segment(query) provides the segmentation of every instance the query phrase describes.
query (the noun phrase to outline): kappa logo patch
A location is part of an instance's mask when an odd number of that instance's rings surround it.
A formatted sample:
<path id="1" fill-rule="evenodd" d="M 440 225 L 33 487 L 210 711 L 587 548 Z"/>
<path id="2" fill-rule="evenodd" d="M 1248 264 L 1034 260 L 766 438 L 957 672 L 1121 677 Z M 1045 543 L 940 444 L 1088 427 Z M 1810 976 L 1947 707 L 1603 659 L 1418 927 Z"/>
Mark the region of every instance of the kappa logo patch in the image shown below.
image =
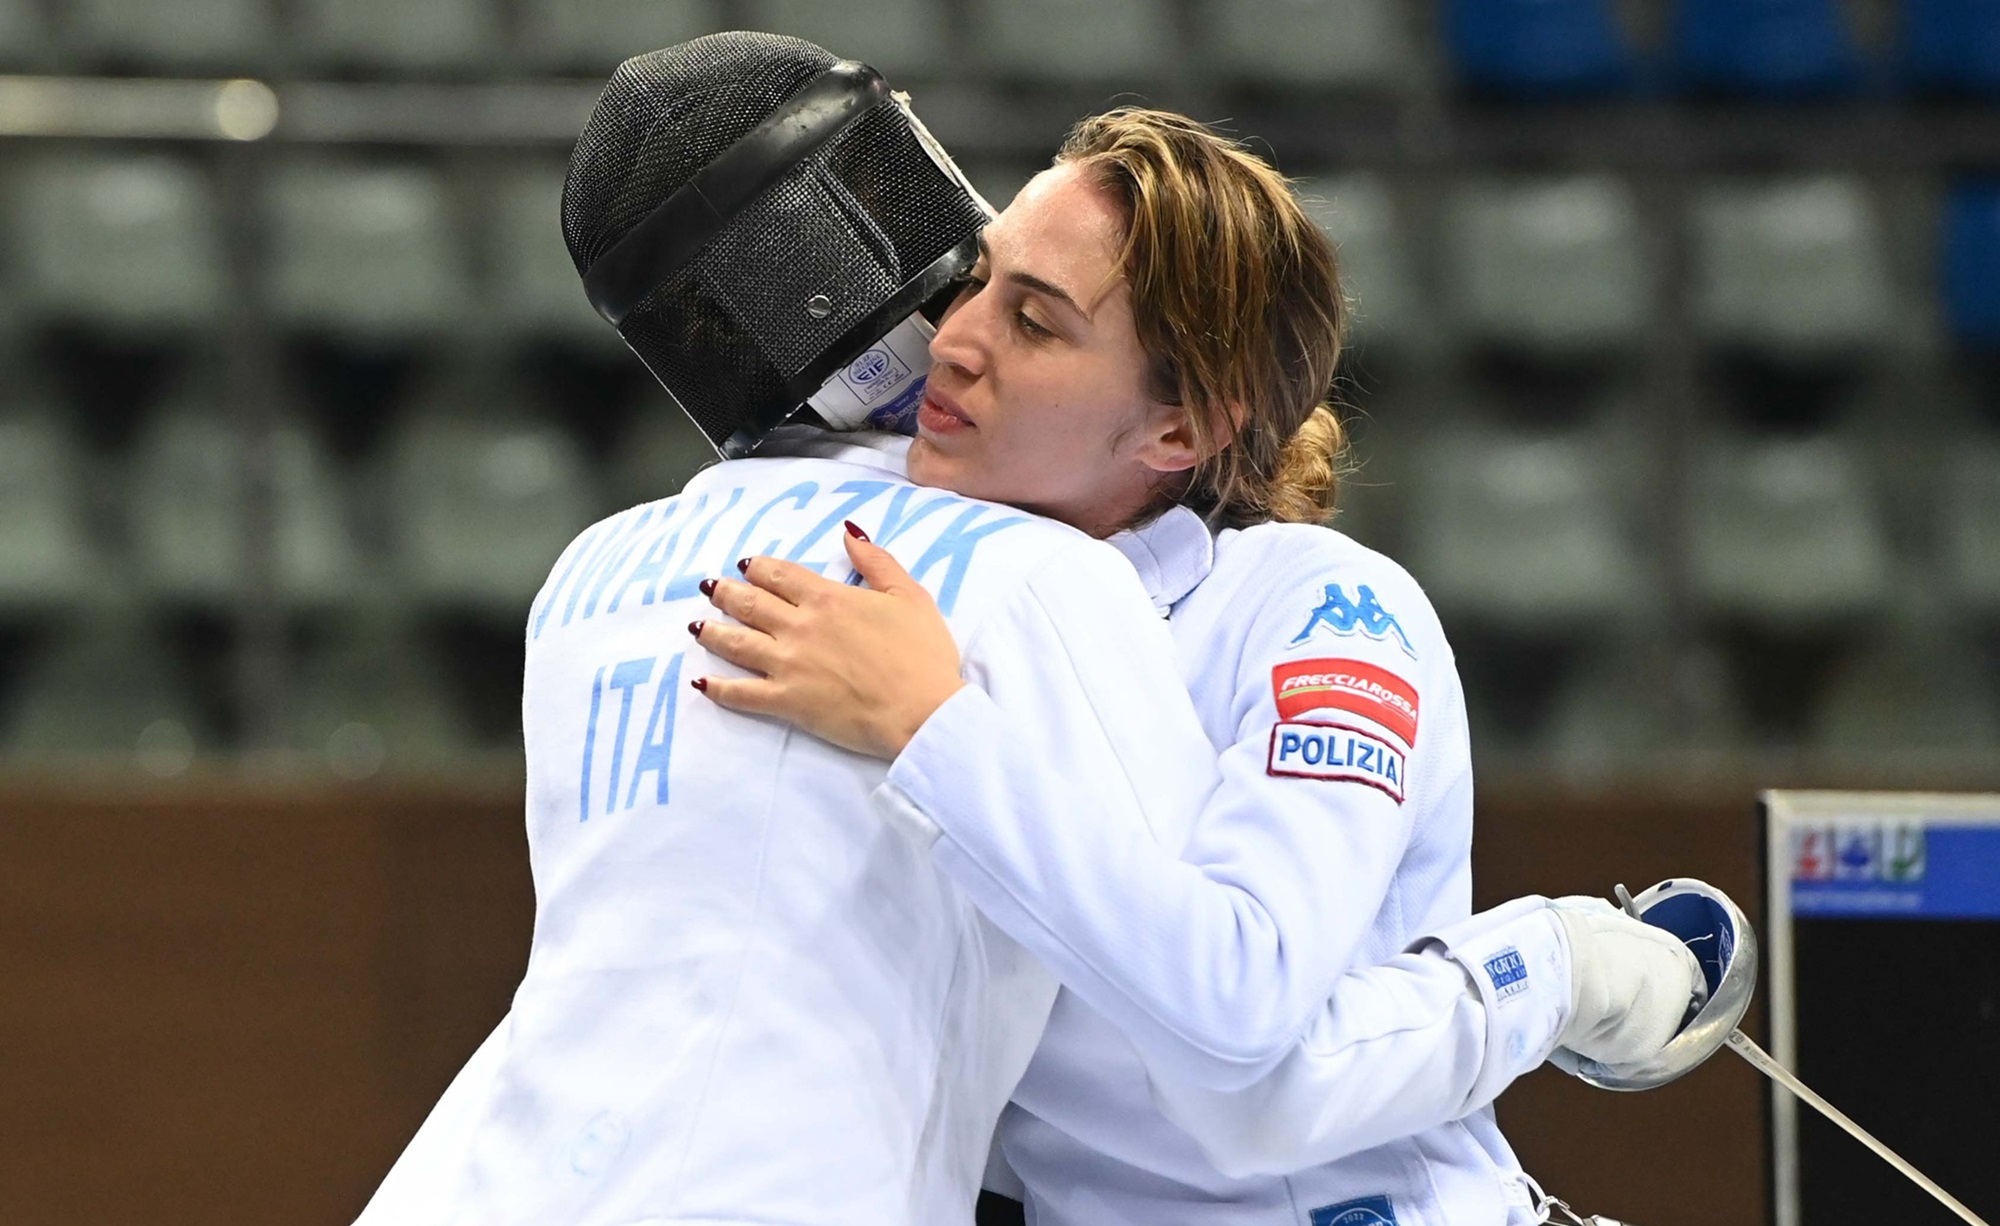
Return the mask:
<path id="1" fill-rule="evenodd" d="M 1380 789 L 1400 804 L 1404 799 L 1404 779 L 1408 768 L 1404 752 L 1375 733 L 1350 725 L 1305 721 L 1280 722 L 1272 729 L 1267 773 L 1274 776 L 1357 782 Z"/>
<path id="2" fill-rule="evenodd" d="M 1358 584 L 1355 598 L 1350 598 L 1341 584 L 1326 584 L 1322 603 L 1311 612 L 1304 627 L 1291 642 L 1294 646 L 1305 642 L 1322 626 L 1337 635 L 1346 636 L 1358 633 L 1377 640 L 1394 639 L 1405 653 L 1412 658 L 1416 657 L 1415 649 L 1396 617 L 1385 610 L 1370 586 Z"/>
<path id="3" fill-rule="evenodd" d="M 1503 1001 L 1527 990 L 1529 974 L 1525 961 L 1516 948 L 1509 946 L 1482 964 L 1494 987 L 1497 999 Z"/>
<path id="4" fill-rule="evenodd" d="M 1311 1226 L 1398 1226 L 1391 1198 L 1379 1195 L 1360 1198 L 1314 1209 L 1310 1215 Z"/>
<path id="5" fill-rule="evenodd" d="M 1368 719 L 1399 739 L 1406 750 L 1414 747 L 1418 725 L 1419 704 L 1417 690 L 1405 679 L 1385 669 L 1363 661 L 1335 658 L 1318 658 L 1283 662 L 1272 669 L 1274 699 L 1281 719 L 1291 720 L 1315 711 L 1339 710 Z"/>

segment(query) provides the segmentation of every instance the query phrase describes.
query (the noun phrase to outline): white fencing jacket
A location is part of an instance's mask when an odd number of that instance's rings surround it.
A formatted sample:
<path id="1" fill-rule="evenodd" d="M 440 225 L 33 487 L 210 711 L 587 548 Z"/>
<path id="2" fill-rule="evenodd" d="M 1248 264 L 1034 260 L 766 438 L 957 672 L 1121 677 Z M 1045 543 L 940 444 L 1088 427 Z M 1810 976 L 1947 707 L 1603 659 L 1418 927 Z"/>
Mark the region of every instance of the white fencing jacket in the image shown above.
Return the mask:
<path id="1" fill-rule="evenodd" d="M 676 497 L 630 509 L 587 530 L 562 556 L 530 612 L 523 696 L 529 841 L 538 908 L 528 969 L 506 1018 L 459 1075 L 362 1215 L 365 1226 L 443 1223 L 756 1223 L 762 1226 L 925 1226 L 970 1221 L 996 1120 L 1035 1047 L 1057 989 L 1049 973 L 979 915 L 925 854 L 870 808 L 886 767 L 768 720 L 724 711 L 688 688 L 694 676 L 734 671 L 689 638 L 688 622 L 715 615 L 696 587 L 750 554 L 778 555 L 847 578 L 841 523 L 851 518 L 896 555 L 939 601 L 983 694 L 1030 729 L 1021 766 L 1104 773 L 1106 790 L 1145 787 L 1198 795 L 1211 786 L 1212 758 L 1174 666 L 1170 639 L 1130 567 L 1113 547 L 1051 522 L 905 482 L 899 445 L 842 444 L 809 431 L 792 440 L 803 457 L 746 460 L 706 469 Z"/>
<path id="2" fill-rule="evenodd" d="M 629 510 L 586 531 L 560 559 L 530 614 L 524 692 L 530 845 L 539 906 L 529 968 L 510 1013 L 455 1080 L 361 1217 L 366 1226 L 430 1223 L 967 1223 L 997 1115 L 1027 1064 L 1056 993 L 1049 974 L 969 905 L 975 894 L 1015 919 L 992 888 L 965 888 L 926 862 L 931 826 L 881 766 L 766 720 L 723 712 L 685 688 L 692 676 L 730 670 L 686 637 L 686 622 L 712 613 L 695 586 L 752 553 L 782 556 L 845 577 L 839 522 L 854 518 L 933 591 L 960 641 L 970 686 L 925 731 L 935 739 L 961 710 L 998 722 L 1006 738 L 975 772 L 937 786 L 988 796 L 998 814 L 1020 795 L 1059 799 L 1015 835 L 1055 850 L 1102 851 L 1105 841 L 1160 862 L 1201 847 L 1196 821 L 1228 791 L 1156 610 L 1186 578 L 1137 553 L 1144 589 L 1115 549 L 1053 524 L 902 481 L 902 440 L 793 431 L 767 447 L 779 456 L 714 467 L 674 498 Z M 1452 1118 L 1541 1060 L 1569 999 L 1560 927 L 1534 900 L 1441 933 L 1420 952 L 1333 979 L 1295 1018 L 1236 1034 L 1219 997 L 1194 1021 L 1221 1031 L 1190 1043 L 1171 1013 L 1213 989 L 1214 965 L 1165 974 L 1150 958 L 1191 935 L 1141 906 L 1122 927 L 1143 977 L 1125 1022 L 1183 1076 L 1162 1083 L 1161 1101 L 1230 1169 L 1290 1168 Z M 1133 1052 L 1112 1030 L 1052 1030 L 1037 1067 L 1108 1041 L 1112 1058 L 1076 1088 L 1076 1103 L 1101 1102 L 1105 1125 L 1194 1145 L 1153 1107 Z M 1065 1190 L 1085 1221 L 1127 1220 L 1087 1208 L 1118 1203 L 1124 1176 L 1078 1148 L 1073 1181 L 1025 1148 L 1019 1161 L 1041 1190 Z M 1092 867 L 1017 847 L 1015 867 L 1041 865 L 1076 887 Z M 1342 743 L 1335 766 L 1324 743 L 1302 769 L 1366 772 L 1357 749 Z M 1114 1009 L 1100 982 L 1058 950 L 1051 960 Z M 925 841 L 913 842 L 868 809 L 871 790 Z M 1046 838 L 1050 826 L 1103 831 L 1094 849 Z M 1249 994 L 1270 985 L 1247 964 L 1232 974 Z M 1088 1136 L 1095 1118 L 1085 1110 L 1064 1125 Z"/>
<path id="3" fill-rule="evenodd" d="M 968 690 L 941 707 L 893 765 L 881 801 L 902 825 L 933 841 L 933 859 L 995 921 L 1044 959 L 1066 986 L 1034 1062 L 1003 1119 L 999 1150 L 1020 1180 L 1036 1226 L 1132 1222 L 1465 1226 L 1536 1220 L 1528 1185 L 1486 1106 L 1509 1079 L 1545 1058 L 1567 1014 L 1570 970 L 1558 926 L 1535 900 L 1468 922 L 1472 789 L 1463 699 L 1448 644 L 1420 587 L 1392 561 L 1326 528 L 1271 524 L 1211 537 L 1193 513 L 1181 510 L 1117 539 L 1170 619 L 1182 671 L 1219 765 L 1220 781 L 1182 838 L 1125 814 L 1055 771 L 1023 771 L 1013 749 L 1033 732 L 1016 717 Z M 1370 969 L 1441 931 L 1428 953 Z"/>

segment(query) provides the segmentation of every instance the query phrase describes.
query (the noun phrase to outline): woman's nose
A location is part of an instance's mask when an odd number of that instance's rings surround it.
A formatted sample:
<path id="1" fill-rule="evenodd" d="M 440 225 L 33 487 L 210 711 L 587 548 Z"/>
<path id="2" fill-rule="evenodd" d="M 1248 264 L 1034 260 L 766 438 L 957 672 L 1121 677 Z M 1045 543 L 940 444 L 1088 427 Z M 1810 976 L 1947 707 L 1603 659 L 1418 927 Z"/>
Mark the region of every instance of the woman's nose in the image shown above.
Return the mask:
<path id="1" fill-rule="evenodd" d="M 939 324 L 930 346 L 931 357 L 935 361 L 955 366 L 970 374 L 976 375 L 983 372 L 987 350 L 981 320 L 987 312 L 981 308 L 985 294 L 976 291 L 963 296 L 949 308 Z"/>

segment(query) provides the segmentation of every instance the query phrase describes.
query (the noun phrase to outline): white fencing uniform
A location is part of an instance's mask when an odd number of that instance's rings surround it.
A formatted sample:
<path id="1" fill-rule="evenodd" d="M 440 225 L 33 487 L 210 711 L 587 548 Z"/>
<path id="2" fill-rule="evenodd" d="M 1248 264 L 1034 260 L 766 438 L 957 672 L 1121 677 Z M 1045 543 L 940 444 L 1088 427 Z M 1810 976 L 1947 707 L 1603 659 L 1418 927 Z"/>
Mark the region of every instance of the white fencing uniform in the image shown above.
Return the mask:
<path id="1" fill-rule="evenodd" d="M 561 557 L 530 613 L 523 697 L 529 839 L 538 906 L 529 967 L 509 1015 L 460 1075 L 360 1219 L 367 1226 L 443 1223 L 749 1223 L 806 1226 L 926 1226 L 969 1221 L 996 1120 L 1035 1047 L 1057 989 L 1049 974 L 978 914 L 914 843 L 881 822 L 868 801 L 887 768 L 769 720 L 724 711 L 688 689 L 692 677 L 733 671 L 689 638 L 687 622 L 712 613 L 696 586 L 748 555 L 778 555 L 846 578 L 841 521 L 860 523 L 934 593 L 962 646 L 968 674 L 1001 709 L 1033 718 L 1035 763 L 1061 770 L 1072 755 L 1097 772 L 1077 794 L 1130 806 L 1138 779 L 1166 794 L 1202 796 L 1213 783 L 1213 760 L 1173 665 L 1173 647 L 1130 567 L 1112 546 L 1017 511 L 910 485 L 900 475 L 903 440 L 841 443 L 804 431 L 790 441 L 809 458 L 753 459 L 707 469 L 677 497 L 631 509 L 588 530 Z"/>
<path id="2" fill-rule="evenodd" d="M 1182 509 L 1119 539 L 1170 620 L 1183 671 L 1223 777 L 1182 847 L 1146 848 L 1072 799 L 1068 779 L 1020 770 L 1002 746 L 1028 733 L 997 708 L 961 694 L 938 711 L 892 766 L 884 794 L 900 822 L 936 838 L 932 857 L 999 924 L 1044 958 L 1065 985 L 1042 1046 L 1003 1120 L 999 1147 L 1025 1185 L 1035 1226 L 1128 1222 L 1490 1226 L 1536 1220 L 1527 1183 L 1485 1104 L 1512 1073 L 1546 1056 L 1567 1009 L 1568 969 L 1547 916 L 1522 918 L 1536 935 L 1465 958 L 1481 1002 L 1453 1004 L 1448 981 L 1393 1002 L 1329 1009 L 1349 972 L 1391 959 L 1417 938 L 1464 921 L 1470 907 L 1471 772 L 1463 700 L 1449 647 L 1423 592 L 1397 564 L 1329 529 L 1273 523 L 1211 537 L 1193 514 Z M 1436 1104 L 1463 1090 L 1466 1117 L 1437 1126 Z M 1230 1091 L 1285 1109 L 1270 1113 L 1227 1108 Z M 1163 1115 L 1148 1086 L 1148 1067 L 1162 1083 L 1161 1100 L 1198 1138 Z M 1380 1145 L 1404 1123 L 1424 1130 Z M 1314 1116 L 1314 1094 L 1341 1095 Z M 1246 1137 L 1246 1119 L 1269 1125 Z"/>

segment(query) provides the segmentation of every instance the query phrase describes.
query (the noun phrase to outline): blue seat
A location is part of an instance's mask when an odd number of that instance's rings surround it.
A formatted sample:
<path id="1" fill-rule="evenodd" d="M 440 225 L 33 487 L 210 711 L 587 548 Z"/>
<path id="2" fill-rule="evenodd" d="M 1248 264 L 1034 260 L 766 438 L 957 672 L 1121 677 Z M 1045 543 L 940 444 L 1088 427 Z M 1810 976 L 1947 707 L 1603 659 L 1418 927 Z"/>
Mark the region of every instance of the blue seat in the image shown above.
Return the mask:
<path id="1" fill-rule="evenodd" d="M 1681 0 L 1674 29 L 1679 72 L 1684 84 L 1699 91 L 1772 98 L 1823 96 L 1849 91 L 1860 83 L 1861 60 L 1840 0 Z"/>
<path id="2" fill-rule="evenodd" d="M 2000 180 L 1965 182 L 1954 191 L 1946 207 L 1941 276 L 1945 311 L 1950 329 L 1961 343 L 1976 349 L 2000 350 Z"/>
<path id="3" fill-rule="evenodd" d="M 1910 80 L 1920 89 L 1940 93 L 2000 94 L 2000 0 L 1904 0 L 1904 62 Z"/>
<path id="4" fill-rule="evenodd" d="M 1613 93 L 1632 83 L 1634 58 L 1608 0 L 1451 0 L 1447 14 L 1447 35 L 1461 80 L 1473 88 L 1526 97 L 1569 97 Z"/>

